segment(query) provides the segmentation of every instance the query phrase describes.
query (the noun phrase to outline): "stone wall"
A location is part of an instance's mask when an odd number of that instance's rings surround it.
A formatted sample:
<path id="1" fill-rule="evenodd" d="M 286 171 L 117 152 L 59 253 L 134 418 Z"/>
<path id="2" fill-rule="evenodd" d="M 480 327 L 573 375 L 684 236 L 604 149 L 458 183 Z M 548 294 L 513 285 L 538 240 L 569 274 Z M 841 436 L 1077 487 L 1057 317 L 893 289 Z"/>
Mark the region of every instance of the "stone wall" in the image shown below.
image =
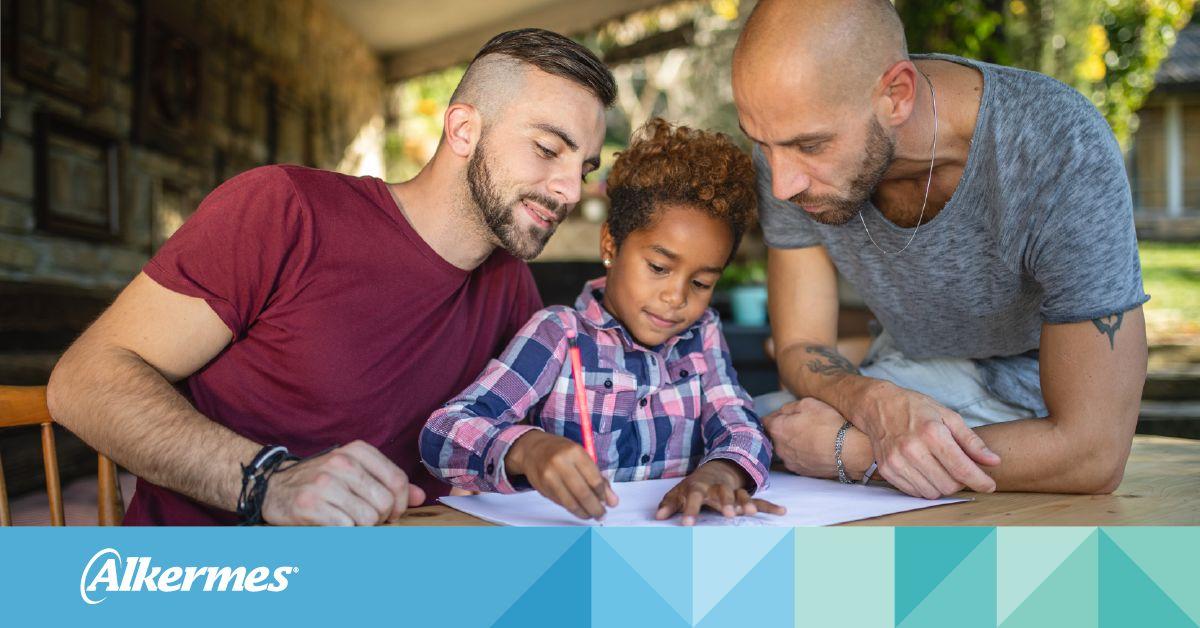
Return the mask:
<path id="1" fill-rule="evenodd" d="M 2 0 L 4 53 L 0 85 L 0 281 L 45 284 L 114 291 L 129 281 L 157 246 L 185 219 L 208 191 L 233 174 L 267 162 L 298 163 L 358 173 L 378 162 L 378 144 L 370 141 L 381 130 L 384 97 L 379 62 L 354 33 L 337 19 L 323 0 L 47 0 Z M 39 190 L 37 156 L 39 118 L 45 114 L 113 140 L 116 223 L 114 233 L 70 233 L 39 217 L 39 197 L 46 197 L 55 212 L 103 223 L 105 211 L 108 153 L 89 142 L 53 135 L 48 152 L 44 190 Z"/>
<path id="2" fill-rule="evenodd" d="M 216 184 L 244 169 L 270 162 L 300 163 L 360 174 L 384 174 L 364 169 L 379 163 L 384 95 L 378 61 L 357 37 L 335 17 L 323 0 L 0 0 L 3 52 L 0 67 L 0 385 L 44 385 L 59 353 L 138 271 L 152 253 Z M 37 428 L 0 430 L 0 446 L 11 496 L 44 486 Z M 58 430 L 58 455 L 63 481 L 95 471 L 95 456 L 74 435 Z M 109 156 L 115 164 L 112 189 L 116 229 L 103 228 L 109 199 Z M 42 199 L 75 226 L 72 230 L 38 215 Z M 44 144 L 37 136 L 47 118 L 58 121 Z M 38 145 L 47 145 L 45 167 L 38 167 Z M 97 137 L 112 148 L 97 147 Z"/>

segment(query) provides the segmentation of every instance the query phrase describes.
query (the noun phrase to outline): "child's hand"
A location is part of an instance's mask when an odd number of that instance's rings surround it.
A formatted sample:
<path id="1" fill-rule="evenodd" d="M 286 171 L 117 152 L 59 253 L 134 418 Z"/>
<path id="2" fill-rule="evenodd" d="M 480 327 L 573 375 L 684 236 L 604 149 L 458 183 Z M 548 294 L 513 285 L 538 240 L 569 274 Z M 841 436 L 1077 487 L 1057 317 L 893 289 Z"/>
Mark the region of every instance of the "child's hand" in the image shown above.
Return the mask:
<path id="1" fill-rule="evenodd" d="M 581 519 L 601 519 L 605 513 L 605 504 L 614 508 L 618 503 L 618 499 L 596 465 L 580 445 L 564 437 L 532 429 L 518 438 L 506 454 L 505 463 L 509 476 L 524 475 L 539 493 L 565 508 Z"/>
<path id="2" fill-rule="evenodd" d="M 743 471 L 733 463 L 725 460 L 711 460 L 695 470 L 666 494 L 660 504 L 655 516 L 659 520 L 667 519 L 677 513 L 682 513 L 681 524 L 687 526 L 694 525 L 696 517 L 704 505 L 722 513 L 727 519 L 739 515 L 753 516 L 760 511 L 777 515 L 786 514 L 786 508 L 765 500 L 752 499 L 745 488 L 746 478 Z"/>

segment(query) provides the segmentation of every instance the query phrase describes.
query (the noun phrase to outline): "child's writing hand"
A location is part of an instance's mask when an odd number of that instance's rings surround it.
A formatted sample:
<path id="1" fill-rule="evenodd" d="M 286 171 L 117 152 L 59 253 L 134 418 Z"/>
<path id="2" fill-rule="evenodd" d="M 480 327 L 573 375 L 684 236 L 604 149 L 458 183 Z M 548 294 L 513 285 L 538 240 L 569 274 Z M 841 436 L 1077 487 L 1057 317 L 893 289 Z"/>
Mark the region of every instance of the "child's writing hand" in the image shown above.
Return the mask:
<path id="1" fill-rule="evenodd" d="M 687 526 L 693 525 L 702 507 L 707 506 L 722 513 L 727 519 L 738 515 L 752 516 L 760 511 L 776 515 L 786 514 L 786 508 L 762 499 L 752 499 L 744 487 L 747 479 L 743 471 L 733 463 L 725 460 L 710 460 L 696 469 L 664 496 L 655 515 L 657 520 L 664 520 L 678 513 L 682 514 L 681 524 Z"/>
<path id="2" fill-rule="evenodd" d="M 539 493 L 563 507 L 581 519 L 601 519 L 606 511 L 604 506 L 615 507 L 619 500 L 596 465 L 580 445 L 564 437 L 536 430 L 532 430 L 517 438 L 506 455 L 505 464 L 509 476 L 524 475 Z"/>

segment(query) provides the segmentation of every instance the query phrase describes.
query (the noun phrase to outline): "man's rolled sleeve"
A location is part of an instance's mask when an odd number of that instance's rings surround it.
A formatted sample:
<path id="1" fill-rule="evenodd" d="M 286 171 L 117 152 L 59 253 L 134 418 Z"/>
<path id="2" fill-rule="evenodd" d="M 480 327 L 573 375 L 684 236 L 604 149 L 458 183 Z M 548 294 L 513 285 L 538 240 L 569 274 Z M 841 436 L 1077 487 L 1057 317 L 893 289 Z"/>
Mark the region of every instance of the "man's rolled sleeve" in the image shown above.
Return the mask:
<path id="1" fill-rule="evenodd" d="M 1050 324 L 1076 323 L 1122 313 L 1140 307 L 1150 297 L 1144 292 L 1130 187 L 1119 145 L 1103 117 L 1092 108 L 1086 118 L 1073 125 L 1060 141 L 1064 148 L 1063 160 L 1070 165 L 1070 170 L 1045 203 L 1045 209 L 1032 217 L 1031 238 L 1023 259 L 1024 268 L 1040 285 L 1044 293 L 1040 310 L 1043 320 Z"/>

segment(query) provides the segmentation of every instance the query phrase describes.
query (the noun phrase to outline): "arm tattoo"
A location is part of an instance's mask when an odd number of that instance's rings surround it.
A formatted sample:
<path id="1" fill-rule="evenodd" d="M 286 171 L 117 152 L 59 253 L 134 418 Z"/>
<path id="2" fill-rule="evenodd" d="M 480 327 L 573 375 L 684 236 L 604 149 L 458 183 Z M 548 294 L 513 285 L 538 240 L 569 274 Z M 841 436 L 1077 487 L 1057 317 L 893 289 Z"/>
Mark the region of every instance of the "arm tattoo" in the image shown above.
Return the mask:
<path id="1" fill-rule="evenodd" d="M 812 345 L 804 347 L 807 353 L 819 356 L 806 363 L 807 368 L 812 372 L 822 375 L 849 374 L 859 374 L 858 369 L 846 358 L 840 354 L 834 348 L 823 346 Z"/>
<path id="2" fill-rule="evenodd" d="M 1117 314 L 1092 320 L 1099 332 L 1107 336 L 1110 342 L 1110 349 L 1115 350 L 1115 334 L 1120 329 L 1123 319 L 1123 313 L 1117 313 Z"/>

